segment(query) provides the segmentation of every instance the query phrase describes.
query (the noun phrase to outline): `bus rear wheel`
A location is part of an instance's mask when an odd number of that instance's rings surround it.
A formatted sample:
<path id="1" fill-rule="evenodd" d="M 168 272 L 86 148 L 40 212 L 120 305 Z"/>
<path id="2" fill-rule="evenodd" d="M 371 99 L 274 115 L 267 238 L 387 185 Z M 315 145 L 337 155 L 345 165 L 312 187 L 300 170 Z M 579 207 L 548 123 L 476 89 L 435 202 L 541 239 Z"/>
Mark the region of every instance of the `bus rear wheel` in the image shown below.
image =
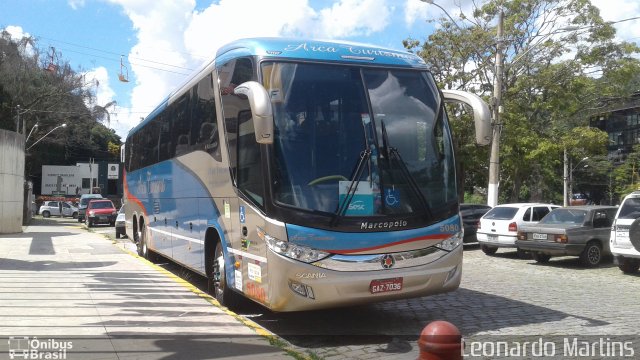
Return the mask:
<path id="1" fill-rule="evenodd" d="M 149 252 L 147 236 L 146 227 L 144 223 L 141 223 L 140 228 L 140 230 L 137 237 L 137 247 L 138 255 L 148 260 L 150 260 L 150 256 Z"/>

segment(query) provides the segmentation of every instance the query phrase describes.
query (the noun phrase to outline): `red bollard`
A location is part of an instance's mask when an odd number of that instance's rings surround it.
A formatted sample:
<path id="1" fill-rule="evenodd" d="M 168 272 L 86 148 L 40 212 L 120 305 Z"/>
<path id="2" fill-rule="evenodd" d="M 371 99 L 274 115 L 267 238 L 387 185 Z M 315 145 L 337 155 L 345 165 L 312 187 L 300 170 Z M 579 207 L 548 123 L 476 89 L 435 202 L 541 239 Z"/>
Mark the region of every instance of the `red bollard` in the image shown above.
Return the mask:
<path id="1" fill-rule="evenodd" d="M 420 350 L 418 360 L 455 360 L 462 359 L 462 337 L 460 332 L 456 326 L 446 321 L 433 321 L 426 326 L 421 332 L 418 344 Z"/>

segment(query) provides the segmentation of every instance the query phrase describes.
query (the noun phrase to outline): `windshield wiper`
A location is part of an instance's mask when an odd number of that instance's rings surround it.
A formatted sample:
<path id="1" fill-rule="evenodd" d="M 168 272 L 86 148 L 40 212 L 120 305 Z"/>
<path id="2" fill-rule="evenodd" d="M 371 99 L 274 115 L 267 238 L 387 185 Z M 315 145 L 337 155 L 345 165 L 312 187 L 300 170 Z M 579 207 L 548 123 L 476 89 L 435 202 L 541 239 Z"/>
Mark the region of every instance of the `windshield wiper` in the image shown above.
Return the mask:
<path id="1" fill-rule="evenodd" d="M 399 166 L 401 171 L 407 180 L 411 188 L 429 217 L 432 217 L 431 209 L 420 188 L 411 174 L 397 148 L 389 146 L 389 142 L 385 124 L 384 121 L 381 121 L 381 126 L 383 141 L 383 150 L 389 163 L 389 170 L 391 173 L 391 161 L 394 159 Z"/>
<path id="2" fill-rule="evenodd" d="M 331 226 L 335 226 L 337 222 L 338 218 L 343 217 L 350 203 L 354 196 L 360 181 L 361 176 L 365 168 L 365 164 L 366 164 L 371 155 L 371 149 L 366 149 L 361 152 L 360 157 L 356 165 L 352 179 L 345 197 L 336 210 L 333 217 L 331 221 Z"/>

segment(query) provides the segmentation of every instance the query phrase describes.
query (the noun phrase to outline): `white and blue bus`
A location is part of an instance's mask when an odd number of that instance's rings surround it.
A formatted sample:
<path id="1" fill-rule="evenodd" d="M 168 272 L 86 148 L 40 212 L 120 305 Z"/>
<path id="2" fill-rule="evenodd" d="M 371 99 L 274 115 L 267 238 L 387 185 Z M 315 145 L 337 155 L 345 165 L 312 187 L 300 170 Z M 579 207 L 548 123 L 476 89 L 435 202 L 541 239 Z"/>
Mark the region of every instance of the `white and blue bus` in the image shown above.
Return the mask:
<path id="1" fill-rule="evenodd" d="M 222 47 L 213 59 L 161 103 L 147 118 L 129 132 L 124 149 L 124 183 L 128 234 L 132 234 L 142 257 L 159 254 L 207 277 L 211 293 L 225 306 L 233 306 L 240 294 L 275 311 L 298 311 L 423 296 L 455 290 L 460 284 L 462 265 L 462 233 L 451 132 L 444 105 L 446 101 L 465 102 L 473 109 L 478 143 L 487 144 L 490 137 L 490 118 L 487 105 L 479 97 L 460 91 L 440 91 L 422 59 L 411 53 L 355 43 L 275 38 L 242 39 Z"/>

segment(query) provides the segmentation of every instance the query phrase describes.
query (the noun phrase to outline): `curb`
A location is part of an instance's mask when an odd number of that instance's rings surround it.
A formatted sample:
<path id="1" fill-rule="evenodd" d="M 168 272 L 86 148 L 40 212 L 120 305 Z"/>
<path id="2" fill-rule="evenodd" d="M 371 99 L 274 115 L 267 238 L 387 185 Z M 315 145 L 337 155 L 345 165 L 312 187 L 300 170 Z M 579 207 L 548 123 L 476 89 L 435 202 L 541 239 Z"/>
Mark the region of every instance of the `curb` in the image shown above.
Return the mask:
<path id="1" fill-rule="evenodd" d="M 261 326 L 255 322 L 236 313 L 223 306 L 214 298 L 210 295 L 202 291 L 187 281 L 162 267 L 140 256 L 136 253 L 129 250 L 122 246 L 118 239 L 113 239 L 106 234 L 93 233 L 97 235 L 103 235 L 106 239 L 111 240 L 114 245 L 123 252 L 132 256 L 142 261 L 151 267 L 166 275 L 174 281 L 206 301 L 222 310 L 226 314 L 231 316 L 253 330 L 258 335 L 264 338 L 273 346 L 277 347 L 296 359 L 303 360 L 307 360 L 320 359 L 316 354 L 302 353 L 295 349 L 293 345 L 286 340 L 271 332 Z"/>

